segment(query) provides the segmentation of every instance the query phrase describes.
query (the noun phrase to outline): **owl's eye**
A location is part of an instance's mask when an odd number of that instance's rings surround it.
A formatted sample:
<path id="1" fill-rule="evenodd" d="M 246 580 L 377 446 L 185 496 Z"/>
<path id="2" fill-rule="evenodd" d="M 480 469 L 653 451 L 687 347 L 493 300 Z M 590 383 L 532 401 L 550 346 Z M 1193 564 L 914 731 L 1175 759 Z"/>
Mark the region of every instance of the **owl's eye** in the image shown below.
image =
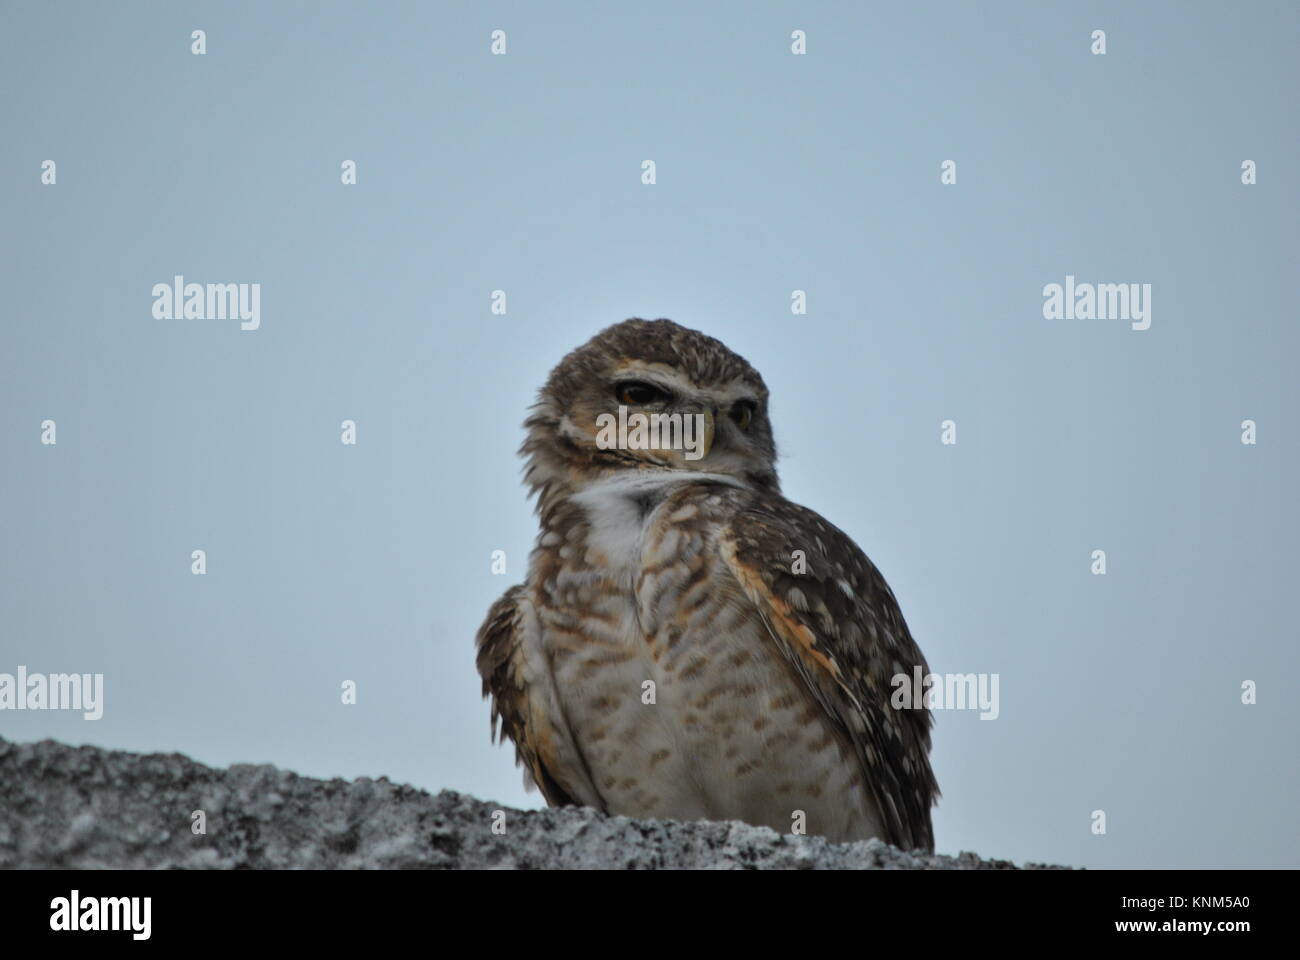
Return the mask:
<path id="1" fill-rule="evenodd" d="M 733 405 L 730 411 L 730 416 L 742 431 L 747 430 L 750 425 L 755 409 L 755 405 L 752 401 L 742 400 Z"/>
<path id="2" fill-rule="evenodd" d="M 665 391 L 651 384 L 640 381 L 626 381 L 616 385 L 615 393 L 619 403 L 630 406 L 642 406 L 667 400 L 669 396 Z"/>

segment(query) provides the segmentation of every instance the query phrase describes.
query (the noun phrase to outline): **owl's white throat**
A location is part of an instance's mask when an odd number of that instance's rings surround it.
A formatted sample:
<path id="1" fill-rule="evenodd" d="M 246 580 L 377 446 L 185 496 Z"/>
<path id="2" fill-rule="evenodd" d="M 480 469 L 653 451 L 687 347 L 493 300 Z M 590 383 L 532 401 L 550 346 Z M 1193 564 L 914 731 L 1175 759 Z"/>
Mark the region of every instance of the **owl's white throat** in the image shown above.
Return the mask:
<path id="1" fill-rule="evenodd" d="M 664 499 L 683 484 L 710 482 L 741 488 L 746 484 L 731 475 L 688 471 L 639 471 L 606 478 L 593 482 L 571 496 L 570 500 L 585 510 L 589 525 L 588 543 L 609 558 L 610 567 L 630 578 L 636 575 L 642 553 L 644 535 L 654 512 Z"/>

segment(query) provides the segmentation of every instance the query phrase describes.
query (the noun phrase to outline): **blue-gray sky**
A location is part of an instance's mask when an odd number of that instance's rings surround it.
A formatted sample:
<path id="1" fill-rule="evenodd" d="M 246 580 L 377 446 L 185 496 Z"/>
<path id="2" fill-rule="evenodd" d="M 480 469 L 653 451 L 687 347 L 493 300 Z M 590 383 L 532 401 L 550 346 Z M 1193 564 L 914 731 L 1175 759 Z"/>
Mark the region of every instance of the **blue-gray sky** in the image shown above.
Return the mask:
<path id="1" fill-rule="evenodd" d="M 1097 866 L 1299 866 L 1295 615 L 1297 444 L 1297 7 L 1290 3 L 1000 4 L 715 3 L 7 4 L 0 39 L 0 243 L 6 291 L 0 346 L 0 671 L 104 672 L 105 716 L 0 711 L 0 735 L 184 752 L 211 764 L 264 760 L 313 776 L 382 776 L 532 807 L 509 748 L 490 746 L 472 639 L 489 603 L 522 575 L 536 526 L 519 480 L 520 421 L 550 366 L 601 327 L 629 316 L 668 317 L 718 336 L 760 368 L 770 387 L 785 492 L 850 533 L 888 577 L 933 670 L 999 674 L 1000 717 L 940 713 L 932 758 L 944 794 L 934 818 L 940 851 Z M 261 283 L 261 329 L 244 333 L 234 320 L 155 320 L 151 287 L 179 273 L 191 281 Z M 1045 320 L 1042 288 L 1066 278 L 1152 284 L 1151 329 L 1116 320 Z M 208 574 L 190 574 L 193 549 L 207 550 Z M 489 53 L 492 30 L 507 31 L 507 55 Z M 358 704 L 340 704 L 341 681 L 358 683 Z M 358 444 L 340 444 L 342 420 L 356 420 Z M 507 551 L 508 576 L 490 574 L 495 549 Z M 40 443 L 42 420 L 57 421 L 57 445 Z M 940 444 L 942 420 L 957 422 L 957 445 Z M 1241 444 L 1242 420 L 1257 421 L 1258 444 Z M 808 314 L 791 315 L 794 289 L 807 291 Z M 357 185 L 340 183 L 342 161 L 357 162 Z M 807 31 L 807 55 L 791 54 L 794 29 Z M 1093 550 L 1106 550 L 1107 575 L 1091 574 Z M 508 314 L 489 311 L 495 289 L 507 291 Z M 940 183 L 942 161 L 957 162 L 957 184 Z M 206 30 L 207 54 L 190 53 L 194 29 Z M 1106 55 L 1090 53 L 1094 29 L 1106 30 Z M 1258 704 L 1240 703 L 1245 680 L 1258 683 Z M 1256 162 L 1258 183 L 1242 185 L 1242 161 Z M 56 161 L 57 183 L 41 184 L 42 161 Z M 1092 811 L 1106 811 L 1107 834 L 1092 834 Z M 657 163 L 657 184 L 640 183 L 645 159 Z"/>

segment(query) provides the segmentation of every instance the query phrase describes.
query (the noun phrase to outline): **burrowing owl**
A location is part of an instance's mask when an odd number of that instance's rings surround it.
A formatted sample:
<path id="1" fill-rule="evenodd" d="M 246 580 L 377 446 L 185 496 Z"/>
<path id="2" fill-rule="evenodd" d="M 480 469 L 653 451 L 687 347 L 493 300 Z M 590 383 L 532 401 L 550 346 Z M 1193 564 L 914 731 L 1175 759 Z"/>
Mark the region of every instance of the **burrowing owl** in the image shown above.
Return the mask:
<path id="1" fill-rule="evenodd" d="M 520 761 L 551 805 L 584 804 L 613 814 L 670 819 L 733 819 L 845 841 L 876 836 L 907 849 L 933 849 L 930 809 L 939 791 L 928 760 L 931 719 L 928 710 L 891 708 L 891 677 L 929 671 L 881 574 L 849 537 L 814 512 L 786 500 L 779 491 L 766 385 L 757 371 L 718 340 L 668 321 L 632 319 L 606 329 L 564 358 L 551 374 L 525 424 L 526 480 L 537 500 L 540 530 L 525 582 L 508 590 L 491 608 L 477 638 L 479 671 L 492 702 L 492 726 L 512 738 Z M 609 423 L 637 414 L 688 417 L 701 428 L 694 446 L 610 441 Z"/>

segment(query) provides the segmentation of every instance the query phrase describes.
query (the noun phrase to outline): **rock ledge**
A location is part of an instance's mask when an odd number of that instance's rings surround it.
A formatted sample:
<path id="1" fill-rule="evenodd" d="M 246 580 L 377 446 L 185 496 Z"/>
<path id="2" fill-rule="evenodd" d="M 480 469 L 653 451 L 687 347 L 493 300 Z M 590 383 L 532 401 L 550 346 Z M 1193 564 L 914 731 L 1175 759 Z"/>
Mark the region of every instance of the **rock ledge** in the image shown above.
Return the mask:
<path id="1" fill-rule="evenodd" d="M 1015 865 L 966 853 L 955 856 L 909 854 L 877 840 L 837 845 L 815 837 L 796 837 L 737 822 L 675 822 L 608 817 L 586 807 L 527 811 L 504 808 L 447 790 L 435 795 L 385 779 L 316 780 L 266 765 L 235 765 L 223 770 L 207 767 L 179 754 L 139 754 L 45 741 L 21 745 L 0 738 L 0 868 L 248 868 L 629 869 L 1018 869 Z M 192 815 L 201 809 L 206 819 L 206 834 L 194 834 Z M 491 829 L 504 814 L 504 834 Z"/>

